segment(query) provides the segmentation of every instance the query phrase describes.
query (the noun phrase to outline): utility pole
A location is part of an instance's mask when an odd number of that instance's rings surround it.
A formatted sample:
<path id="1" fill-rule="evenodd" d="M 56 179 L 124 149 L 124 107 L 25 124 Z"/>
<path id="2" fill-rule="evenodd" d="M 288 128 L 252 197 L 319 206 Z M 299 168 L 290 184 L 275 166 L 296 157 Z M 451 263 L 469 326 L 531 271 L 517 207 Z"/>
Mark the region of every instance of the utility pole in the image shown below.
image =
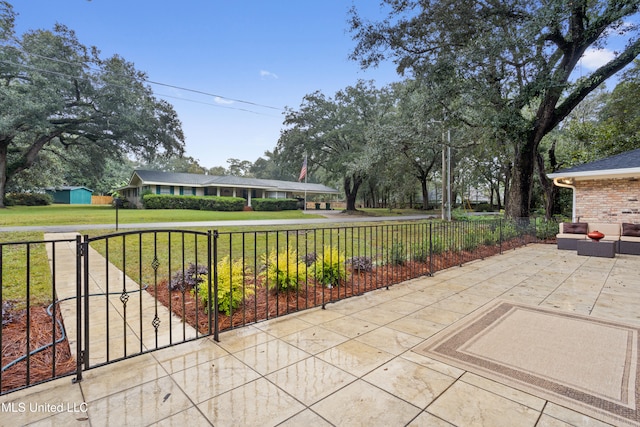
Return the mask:
<path id="1" fill-rule="evenodd" d="M 447 129 L 447 189 L 448 187 L 447 196 L 447 221 L 451 221 L 451 210 L 452 206 L 451 201 L 452 196 L 451 183 L 451 140 L 450 129 Z"/>
<path id="2" fill-rule="evenodd" d="M 448 188 L 446 180 L 447 174 L 446 154 L 445 149 L 445 137 L 444 122 L 440 122 L 443 124 L 442 131 L 442 174 L 441 172 L 442 180 L 441 197 L 442 201 L 441 206 L 441 220 L 447 220 L 446 211 L 446 201 L 448 193 L 447 188 Z"/>

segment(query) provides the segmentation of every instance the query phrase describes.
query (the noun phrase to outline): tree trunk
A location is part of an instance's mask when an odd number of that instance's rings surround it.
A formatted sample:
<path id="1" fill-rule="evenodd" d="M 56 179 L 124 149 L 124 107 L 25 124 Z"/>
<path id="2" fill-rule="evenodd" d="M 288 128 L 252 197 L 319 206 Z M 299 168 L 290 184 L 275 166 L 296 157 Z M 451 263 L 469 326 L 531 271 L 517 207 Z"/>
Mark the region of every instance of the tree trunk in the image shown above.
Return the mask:
<path id="1" fill-rule="evenodd" d="M 531 140 L 523 144 L 516 153 L 513 166 L 511 172 L 510 186 L 505 206 L 505 210 L 506 216 L 513 219 L 529 217 L 530 212 L 531 192 L 532 187 L 535 161 L 535 152 L 536 144 Z"/>
<path id="2" fill-rule="evenodd" d="M 6 188 L 7 178 L 7 156 L 8 146 L 4 144 L 0 144 L 0 208 L 5 208 L 4 200 Z"/>
<path id="3" fill-rule="evenodd" d="M 546 221 L 552 218 L 555 208 L 555 204 L 558 190 L 551 180 L 546 176 L 544 159 L 540 153 L 536 153 L 537 167 L 539 181 L 542 188 L 544 197 L 545 217 Z M 552 170 L 555 170 L 555 141 L 549 151 L 550 160 L 552 164 L 551 165 Z"/>
<path id="4" fill-rule="evenodd" d="M 420 180 L 422 193 L 423 203 L 423 210 L 428 210 L 428 190 L 427 181 L 426 179 L 422 179 Z"/>
<path id="5" fill-rule="evenodd" d="M 362 183 L 363 179 L 360 177 L 355 175 L 353 176 L 348 176 L 344 178 L 344 188 L 346 199 L 346 211 L 356 211 L 356 202 L 357 194 L 359 187 Z"/>

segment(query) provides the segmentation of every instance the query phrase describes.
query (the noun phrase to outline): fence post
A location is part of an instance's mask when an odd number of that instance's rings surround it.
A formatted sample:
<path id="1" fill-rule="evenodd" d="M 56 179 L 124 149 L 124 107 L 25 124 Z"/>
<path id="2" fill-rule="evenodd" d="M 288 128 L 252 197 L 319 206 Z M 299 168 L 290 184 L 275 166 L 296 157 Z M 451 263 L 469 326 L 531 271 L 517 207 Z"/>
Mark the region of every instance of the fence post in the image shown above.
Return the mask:
<path id="1" fill-rule="evenodd" d="M 429 249 L 429 276 L 433 276 L 433 267 L 432 258 L 433 248 L 432 227 L 432 222 L 429 222 L 429 237 L 428 235 L 429 241 L 428 245 Z"/>
<path id="2" fill-rule="evenodd" d="M 502 251 L 503 233 L 503 220 L 501 219 L 499 219 L 499 240 L 500 254 L 504 253 Z"/>
<path id="3" fill-rule="evenodd" d="M 218 259 L 218 250 L 217 248 L 218 244 L 219 232 L 215 229 L 213 232 L 213 243 L 212 240 L 212 236 L 210 230 L 208 233 L 208 262 L 210 267 L 210 271 L 213 271 L 213 298 L 214 304 L 208 307 L 209 315 L 209 331 L 211 331 L 211 316 L 213 311 L 213 332 L 215 341 L 219 342 L 218 299 L 218 273 L 217 269 Z M 208 287 L 209 297 L 208 301 L 211 301 L 212 290 L 211 287 L 211 274 L 209 274 L 208 281 Z M 213 245 L 213 252 L 211 249 Z"/>
<path id="4" fill-rule="evenodd" d="M 82 332 L 83 332 L 82 325 L 82 297 L 81 299 L 82 291 L 82 261 L 84 250 L 84 246 L 81 242 L 81 238 L 78 234 L 76 237 L 76 343 L 77 347 L 76 352 L 76 376 L 73 381 L 74 383 L 82 380 L 82 375 L 83 353 L 82 349 L 83 345 Z"/>

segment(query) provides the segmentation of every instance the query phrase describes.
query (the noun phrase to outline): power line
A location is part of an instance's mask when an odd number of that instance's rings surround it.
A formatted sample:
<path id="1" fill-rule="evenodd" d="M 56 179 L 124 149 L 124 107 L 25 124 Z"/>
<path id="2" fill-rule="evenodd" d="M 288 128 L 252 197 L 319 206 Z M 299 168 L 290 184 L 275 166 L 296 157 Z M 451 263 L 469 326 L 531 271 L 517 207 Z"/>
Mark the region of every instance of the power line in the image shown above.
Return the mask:
<path id="1" fill-rule="evenodd" d="M 277 107 L 270 106 L 249 101 L 245 101 L 214 94 L 194 89 L 191 89 L 164 83 L 154 81 L 145 79 L 144 81 L 148 83 L 157 85 L 186 91 L 191 92 L 223 99 L 235 102 L 271 109 L 279 111 L 284 111 L 284 109 Z"/>
<path id="2" fill-rule="evenodd" d="M 254 102 L 224 96 L 200 90 L 183 87 L 151 80 L 145 78 L 140 80 L 146 83 L 203 95 L 258 107 L 280 111 L 284 111 L 283 108 L 271 106 Z M 103 71 L 98 68 L 87 65 L 83 62 L 72 62 L 28 52 L 13 46 L 5 46 L 16 50 L 24 54 L 55 62 L 71 65 L 82 65 L 94 71 Z M 80 79 L 80 77 L 74 76 L 52 71 L 40 69 L 22 64 L 16 64 L 8 61 L 0 60 L 0 62 L 32 69 L 42 72 L 46 72 L 58 75 Z M 201 102 L 179 97 L 174 97 L 175 98 L 197 103 L 242 111 L 261 114 L 250 110 Z M 167 95 L 156 95 L 161 96 L 172 97 Z"/>
<path id="3" fill-rule="evenodd" d="M 279 117 L 269 114 L 262 113 L 247 109 L 229 106 L 211 103 L 206 102 L 202 101 L 194 100 L 187 98 L 165 94 L 156 93 L 156 96 L 168 98 L 176 99 L 189 102 L 194 103 L 211 106 L 219 108 L 230 109 L 251 113 L 253 114 L 266 116 L 271 117 Z"/>

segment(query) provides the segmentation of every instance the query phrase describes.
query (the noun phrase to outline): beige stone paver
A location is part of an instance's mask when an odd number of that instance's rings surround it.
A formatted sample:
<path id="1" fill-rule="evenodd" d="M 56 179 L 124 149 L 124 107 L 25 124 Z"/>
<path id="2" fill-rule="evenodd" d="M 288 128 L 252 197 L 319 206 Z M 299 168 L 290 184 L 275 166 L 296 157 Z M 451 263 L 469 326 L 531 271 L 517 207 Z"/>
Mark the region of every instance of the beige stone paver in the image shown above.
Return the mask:
<path id="1" fill-rule="evenodd" d="M 476 261 L 425 277 L 311 310 L 221 333 L 218 344 L 209 337 L 86 371 L 82 382 L 75 384 L 67 377 L 0 397 L 0 425 L 157 425 L 362 426 L 598 426 L 607 425 L 583 414 L 410 351 L 432 335 L 493 299 L 508 299 L 636 324 L 640 323 L 640 256 L 618 255 L 612 259 L 581 258 L 573 251 L 558 251 L 555 246 L 534 244 L 480 261 Z M 85 404 L 86 412 L 8 412 L 12 404 L 46 403 Z"/>

